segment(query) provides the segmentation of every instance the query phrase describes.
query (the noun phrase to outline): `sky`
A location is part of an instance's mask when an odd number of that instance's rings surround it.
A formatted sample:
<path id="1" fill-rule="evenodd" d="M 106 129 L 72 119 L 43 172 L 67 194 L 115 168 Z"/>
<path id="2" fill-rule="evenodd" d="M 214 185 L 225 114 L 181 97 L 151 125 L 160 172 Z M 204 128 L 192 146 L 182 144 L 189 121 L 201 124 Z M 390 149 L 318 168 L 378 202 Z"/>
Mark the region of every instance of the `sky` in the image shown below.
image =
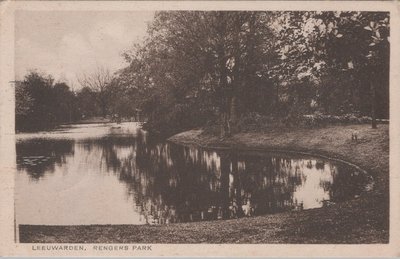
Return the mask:
<path id="1" fill-rule="evenodd" d="M 92 73 L 99 67 L 107 68 L 113 72 L 126 65 L 121 55 L 125 51 L 129 49 L 133 44 L 141 41 L 146 34 L 147 24 L 153 19 L 154 12 L 110 11 L 20 11 L 15 14 L 15 66 L 16 80 L 21 80 L 28 71 L 35 70 L 51 75 L 58 81 L 67 81 L 76 91 L 81 87 L 76 79 L 86 73 Z"/>

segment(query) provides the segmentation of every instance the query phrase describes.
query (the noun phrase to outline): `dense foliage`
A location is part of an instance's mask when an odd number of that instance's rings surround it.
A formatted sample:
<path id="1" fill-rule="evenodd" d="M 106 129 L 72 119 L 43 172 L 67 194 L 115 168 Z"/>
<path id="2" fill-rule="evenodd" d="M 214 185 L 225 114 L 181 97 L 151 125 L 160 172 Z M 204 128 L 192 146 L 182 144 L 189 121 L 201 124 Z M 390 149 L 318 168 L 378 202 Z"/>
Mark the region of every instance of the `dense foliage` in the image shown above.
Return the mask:
<path id="1" fill-rule="evenodd" d="M 202 125 L 208 122 L 221 125 L 221 135 L 228 135 L 236 128 L 238 118 L 254 112 L 273 118 L 272 121 L 296 124 L 305 114 L 320 113 L 334 115 L 353 114 L 357 116 L 370 116 L 388 119 L 389 59 L 389 13 L 367 12 L 226 12 L 174 11 L 156 13 L 154 21 L 149 28 L 149 36 L 144 43 L 125 53 L 125 58 L 131 64 L 118 75 L 127 87 L 135 89 L 135 104 L 141 107 L 149 116 L 149 125 L 154 128 L 175 131 Z"/>
<path id="2" fill-rule="evenodd" d="M 351 121 L 371 121 L 376 128 L 376 118 L 387 119 L 389 115 L 389 12 L 304 12 L 228 11 L 163 11 L 156 13 L 153 21 L 148 28 L 148 34 L 144 41 L 123 53 L 128 66 L 113 74 L 102 67 L 92 74 L 82 76 L 79 81 L 81 87 L 78 92 L 72 92 L 64 82 L 55 83 L 51 77 L 33 72 L 27 75 L 23 81 L 16 84 L 16 105 L 17 129 L 28 130 L 96 116 L 106 117 L 115 114 L 121 117 L 135 117 L 137 110 L 142 110 L 149 129 L 170 134 L 190 128 L 207 125 L 218 126 L 221 136 L 228 136 L 233 132 L 240 130 L 243 123 L 251 123 L 252 118 L 261 118 L 265 124 L 291 126 L 304 122 L 309 124 L 310 118 L 357 118 Z"/>
<path id="3" fill-rule="evenodd" d="M 27 75 L 23 81 L 16 82 L 16 130 L 37 130 L 52 127 L 60 123 L 74 120 L 76 116 L 75 110 L 73 108 L 75 104 L 75 96 L 69 89 L 68 85 L 62 82 L 55 83 L 53 78 L 50 76 L 42 75 L 36 72 L 32 72 Z"/>
<path id="4" fill-rule="evenodd" d="M 47 75 L 36 71 L 31 71 L 25 76 L 24 80 L 15 82 L 16 110 L 15 108 L 16 118 L 16 131 L 34 131 L 52 128 L 60 124 L 75 122 L 82 119 L 98 116 L 102 116 L 112 111 L 111 101 L 110 100 L 112 95 L 107 95 L 107 99 L 103 97 L 106 95 L 89 87 L 83 87 L 77 92 L 72 91 L 69 85 L 64 82 L 55 82 L 51 75 Z M 103 100 L 107 100 L 106 104 Z M 107 94 L 111 93 L 110 90 Z"/>

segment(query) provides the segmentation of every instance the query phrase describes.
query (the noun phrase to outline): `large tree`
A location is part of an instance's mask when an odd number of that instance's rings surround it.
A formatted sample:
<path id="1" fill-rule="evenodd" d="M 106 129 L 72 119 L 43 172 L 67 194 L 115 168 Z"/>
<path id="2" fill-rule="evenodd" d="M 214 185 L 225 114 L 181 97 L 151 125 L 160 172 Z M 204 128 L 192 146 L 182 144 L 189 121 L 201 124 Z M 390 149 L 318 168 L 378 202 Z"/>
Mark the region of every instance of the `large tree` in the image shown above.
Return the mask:
<path id="1" fill-rule="evenodd" d="M 266 25 L 269 18 L 266 12 L 197 12 L 175 11 L 173 12 L 160 12 L 156 14 L 155 19 L 149 29 L 149 37 L 145 43 L 125 55 L 131 66 L 125 70 L 125 74 L 133 75 L 133 80 L 148 102 L 143 105 L 151 117 L 167 117 L 165 113 L 176 115 L 174 122 L 181 122 L 192 115 L 203 116 L 194 110 L 219 114 L 222 136 L 229 135 L 231 130 L 231 125 L 237 119 L 238 104 L 244 102 L 245 93 L 244 89 L 251 87 L 263 77 L 265 72 L 271 50 L 272 33 Z M 186 107 L 191 107 L 190 112 Z"/>
<path id="2" fill-rule="evenodd" d="M 388 13 L 352 12 L 235 12 L 213 11 L 209 12 L 195 11 L 158 12 L 148 30 L 149 34 L 144 43 L 125 53 L 125 58 L 131 64 L 120 72 L 119 81 L 128 86 L 135 97 L 135 106 L 143 108 L 148 115 L 150 124 L 158 128 L 170 126 L 178 130 L 202 125 L 211 119 L 218 120 L 222 137 L 230 135 L 242 113 L 256 112 L 273 117 L 276 121 L 282 118 L 297 125 L 297 119 L 302 119 L 304 114 L 312 113 L 316 111 L 336 115 L 350 113 L 373 116 L 377 113 L 381 116 L 387 114 L 389 49 L 388 38 Z M 377 99 L 385 100 L 383 105 L 374 105 Z"/>
<path id="3" fill-rule="evenodd" d="M 312 103 L 316 103 L 325 112 L 332 114 L 338 113 L 359 112 L 363 115 L 371 115 L 373 127 L 376 127 L 376 114 L 379 109 L 379 117 L 388 117 L 389 40 L 389 14 L 384 12 L 284 12 L 277 16 L 275 29 L 279 38 L 276 48 L 282 62 L 277 62 L 273 74 L 281 87 L 291 99 L 293 109 L 298 112 L 309 112 Z M 376 104 L 378 97 L 382 101 L 378 109 Z"/>

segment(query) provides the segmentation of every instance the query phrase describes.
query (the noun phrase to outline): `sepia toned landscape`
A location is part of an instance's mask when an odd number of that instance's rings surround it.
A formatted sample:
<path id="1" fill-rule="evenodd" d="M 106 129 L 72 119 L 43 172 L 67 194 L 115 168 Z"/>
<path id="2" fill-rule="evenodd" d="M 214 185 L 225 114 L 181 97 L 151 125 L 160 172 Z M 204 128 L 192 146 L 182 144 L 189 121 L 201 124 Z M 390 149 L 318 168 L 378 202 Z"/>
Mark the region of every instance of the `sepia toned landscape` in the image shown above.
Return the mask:
<path id="1" fill-rule="evenodd" d="M 125 11 L 36 11 L 21 11 L 16 14 L 15 47 L 15 124 L 16 138 L 15 219 L 16 241 L 22 243 L 166 243 L 315 244 L 385 244 L 389 242 L 389 101 L 390 17 L 389 12 L 321 11 Z"/>

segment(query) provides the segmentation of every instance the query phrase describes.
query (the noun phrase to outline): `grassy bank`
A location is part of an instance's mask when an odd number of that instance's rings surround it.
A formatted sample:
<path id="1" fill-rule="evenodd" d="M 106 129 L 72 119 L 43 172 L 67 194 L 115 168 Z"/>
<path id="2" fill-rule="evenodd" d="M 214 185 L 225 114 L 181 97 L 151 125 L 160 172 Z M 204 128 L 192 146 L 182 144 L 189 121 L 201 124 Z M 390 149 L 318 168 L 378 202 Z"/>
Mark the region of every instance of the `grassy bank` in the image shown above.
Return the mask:
<path id="1" fill-rule="evenodd" d="M 192 130 L 173 136 L 170 140 L 178 143 L 208 147 L 225 147 L 249 149 L 254 148 L 270 150 L 272 149 L 300 151 L 342 159 L 355 164 L 368 171 L 375 178 L 375 185 L 372 191 L 364 193 L 356 199 L 322 208 L 292 212 L 286 212 L 250 218 L 244 218 L 231 220 L 190 223 L 183 223 L 155 226 L 112 225 L 70 226 L 40 226 L 20 225 L 20 242 L 115 243 L 268 243 L 387 243 L 389 236 L 389 200 L 388 196 L 389 180 L 389 133 L 388 125 L 380 125 L 378 129 L 374 130 L 368 125 L 350 125 L 348 126 L 333 126 L 314 129 L 270 130 L 266 132 L 239 133 L 228 139 L 222 140 L 215 136 L 207 134 L 200 130 Z M 351 134 L 354 130 L 358 132 L 359 141 L 351 141 Z"/>
<path id="2" fill-rule="evenodd" d="M 379 125 L 378 129 L 372 129 L 370 125 L 366 124 L 358 124 L 356 125 L 340 125 L 317 128 L 275 129 L 269 129 L 262 132 L 251 132 L 234 134 L 232 137 L 222 140 L 217 136 L 213 134 L 207 134 L 200 130 L 192 130 L 180 133 L 170 138 L 169 140 L 175 142 L 188 145 L 198 145 L 204 147 L 225 147 L 243 149 L 285 150 L 305 152 L 312 154 L 321 155 L 341 159 L 356 164 L 371 173 L 375 179 L 377 186 L 376 191 L 382 194 L 388 194 L 389 182 L 389 124 Z M 352 132 L 357 132 L 358 137 L 358 141 L 351 141 Z"/>

